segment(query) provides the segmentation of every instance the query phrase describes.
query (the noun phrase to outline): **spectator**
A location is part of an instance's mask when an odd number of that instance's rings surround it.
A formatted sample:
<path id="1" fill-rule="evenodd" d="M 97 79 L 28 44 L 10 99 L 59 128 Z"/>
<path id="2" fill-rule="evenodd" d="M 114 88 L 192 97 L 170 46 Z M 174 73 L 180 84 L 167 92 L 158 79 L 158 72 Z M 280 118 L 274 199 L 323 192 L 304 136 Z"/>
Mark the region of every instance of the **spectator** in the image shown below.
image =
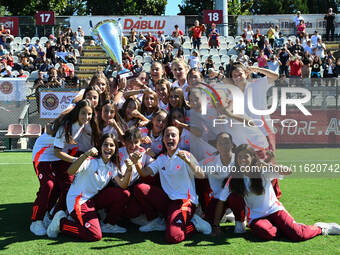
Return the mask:
<path id="1" fill-rule="evenodd" d="M 256 33 L 254 34 L 253 39 L 254 43 L 258 43 L 258 41 L 260 41 L 261 36 L 262 36 L 260 32 L 260 29 L 256 29 Z"/>
<path id="2" fill-rule="evenodd" d="M 64 87 L 71 88 L 78 88 L 79 84 L 79 80 L 77 76 L 76 76 L 74 71 L 70 71 L 70 75 L 65 78 L 65 80 L 66 86 Z"/>
<path id="3" fill-rule="evenodd" d="M 314 47 L 313 50 L 315 50 L 315 55 L 321 58 L 322 60 L 324 57 L 324 52 L 326 49 L 326 47 L 324 43 L 323 43 L 321 38 L 318 38 L 317 43 Z"/>
<path id="4" fill-rule="evenodd" d="M 29 77 L 25 74 L 23 69 L 21 69 L 23 68 L 19 69 L 18 73 L 17 78 L 25 78 Z"/>
<path id="5" fill-rule="evenodd" d="M 182 59 L 184 60 L 184 53 L 182 48 L 179 48 L 178 50 L 175 58 Z"/>
<path id="6" fill-rule="evenodd" d="M 299 11 L 297 11 L 297 16 L 294 17 L 294 24 L 295 22 L 294 30 L 294 34 L 297 35 L 297 28 L 300 23 L 300 20 L 304 20 L 305 19 L 301 16 L 301 12 Z"/>
<path id="7" fill-rule="evenodd" d="M 273 71 L 278 74 L 279 74 L 279 68 L 280 66 L 278 61 L 277 56 L 273 55 L 269 58 L 271 59 L 267 62 L 268 66 L 268 69 Z"/>
<path id="8" fill-rule="evenodd" d="M 283 47 L 284 42 L 284 38 L 282 38 L 282 32 L 281 34 L 280 29 L 278 25 L 276 25 L 275 28 L 275 33 L 274 35 L 275 39 L 274 43 L 274 47 Z"/>
<path id="9" fill-rule="evenodd" d="M 326 21 L 326 41 L 330 40 L 329 39 L 329 33 L 331 33 L 331 41 L 334 41 L 335 22 L 335 20 L 336 14 L 334 13 L 333 12 L 332 8 L 329 8 L 328 12 L 325 16 L 324 18 Z"/>
<path id="10" fill-rule="evenodd" d="M 53 68 L 53 64 L 52 66 L 50 59 L 46 59 L 42 65 L 40 66 L 39 70 L 43 72 L 47 72 L 48 71 L 52 68 Z"/>
<path id="11" fill-rule="evenodd" d="M 257 43 L 259 50 L 263 50 L 265 45 L 265 37 L 266 36 L 262 35 L 259 37 L 259 41 L 258 39 Z"/>
<path id="12" fill-rule="evenodd" d="M 241 50 L 243 51 L 239 51 L 241 52 L 239 53 L 236 61 L 238 61 L 242 63 L 247 66 L 248 64 L 249 57 L 245 54 L 244 55 L 244 50 Z"/>
<path id="13" fill-rule="evenodd" d="M 271 24 L 269 30 L 267 31 L 267 35 L 269 42 L 272 47 L 274 47 L 275 36 L 275 32 L 276 32 L 274 28 L 274 26 L 275 25 Z"/>
<path id="14" fill-rule="evenodd" d="M 161 45 L 159 44 L 157 44 L 152 55 L 152 60 L 155 61 L 161 62 L 163 60 L 164 56 L 164 55 L 161 49 Z"/>
<path id="15" fill-rule="evenodd" d="M 38 112 L 40 112 L 40 90 L 43 88 L 48 88 L 47 83 L 45 81 L 44 76 L 44 72 L 40 71 L 39 71 L 38 75 L 39 75 L 37 79 L 34 82 L 34 84 L 33 89 L 35 90 L 35 94 L 37 106 Z"/>
<path id="16" fill-rule="evenodd" d="M 301 60 L 301 57 L 297 54 L 299 53 L 294 53 L 294 55 L 291 55 L 290 58 L 289 62 L 290 70 L 290 78 L 301 78 L 302 72 L 301 72 L 303 64 Z M 290 83 L 294 86 L 298 85 L 298 80 L 294 79 L 289 80 L 293 83 Z"/>
<path id="17" fill-rule="evenodd" d="M 264 54 L 264 50 L 261 50 L 259 55 L 257 59 L 258 65 L 258 67 L 267 68 L 268 68 L 268 64 L 267 63 L 268 57 Z"/>
<path id="18" fill-rule="evenodd" d="M 200 68 L 200 60 L 198 51 L 194 50 L 193 50 L 191 55 L 188 60 L 188 64 L 190 67 L 191 68 Z"/>
<path id="19" fill-rule="evenodd" d="M 326 78 L 332 78 L 337 77 L 335 70 L 336 66 L 336 65 L 332 58 L 328 58 L 327 61 L 328 62 L 325 62 L 324 72 L 323 77 Z M 330 84 L 333 85 L 335 84 L 335 79 L 327 79 L 326 81 L 326 85 L 329 85 L 329 82 L 330 80 Z"/>
<path id="20" fill-rule="evenodd" d="M 188 30 L 192 32 L 192 34 L 193 48 L 196 49 L 197 47 L 198 51 L 200 48 L 202 33 L 203 32 L 206 30 L 206 26 L 204 24 L 200 25 L 198 20 L 197 19 L 194 23 L 194 26 L 193 26 Z"/>
<path id="21" fill-rule="evenodd" d="M 136 32 L 134 28 L 131 28 L 129 37 L 128 39 L 129 43 L 132 43 L 137 42 Z"/>
<path id="22" fill-rule="evenodd" d="M 340 57 L 340 45 L 339 43 L 338 50 L 333 53 L 333 55 L 337 61 Z"/>
<path id="23" fill-rule="evenodd" d="M 171 63 L 173 60 L 174 59 L 173 56 L 172 52 L 169 49 L 166 53 L 164 58 L 163 61 L 164 68 L 166 72 L 168 78 L 173 79 L 173 75 L 171 71 Z"/>
<path id="24" fill-rule="evenodd" d="M 182 43 L 182 37 L 177 33 L 179 32 L 174 31 L 172 38 L 172 40 L 174 48 L 180 48 Z"/>
<path id="25" fill-rule="evenodd" d="M 265 42 L 264 49 L 264 53 L 267 57 L 269 59 L 273 53 L 272 47 L 268 39 L 266 39 Z"/>
<path id="26" fill-rule="evenodd" d="M 210 48 L 218 48 L 219 46 L 219 42 L 218 38 L 219 34 L 219 30 L 216 28 L 216 24 L 214 23 L 212 23 L 211 28 L 209 31 L 209 44 Z"/>
<path id="27" fill-rule="evenodd" d="M 174 36 L 175 32 L 176 33 L 180 36 L 182 37 L 184 34 L 182 30 L 180 30 L 178 25 L 177 24 L 173 27 L 176 29 L 172 32 L 172 36 Z"/>
<path id="28" fill-rule="evenodd" d="M 310 68 L 312 61 L 311 55 L 310 52 L 306 51 L 305 51 L 303 56 L 302 58 L 302 62 L 303 64 L 301 72 L 302 72 L 301 77 L 304 78 L 310 78 Z"/>
<path id="29" fill-rule="evenodd" d="M 246 45 L 243 40 L 244 39 L 240 39 L 238 44 L 236 44 L 234 48 L 237 52 L 238 53 L 241 51 L 246 49 Z"/>
<path id="30" fill-rule="evenodd" d="M 7 56 L 9 52 L 5 49 L 3 45 L 0 45 L 0 57 L 7 57 Z"/>
<path id="31" fill-rule="evenodd" d="M 248 24 L 246 33 L 246 37 L 245 40 L 248 41 L 253 41 L 254 37 L 254 32 L 253 32 L 251 24 Z"/>
<path id="32" fill-rule="evenodd" d="M 205 72 L 207 75 L 208 73 L 209 68 L 211 68 L 215 69 L 214 63 L 212 59 L 212 58 L 211 54 L 207 59 L 205 63 L 205 71 L 204 69 L 203 76 Z"/>
<path id="33" fill-rule="evenodd" d="M 57 88 L 62 86 L 62 80 L 58 77 L 58 73 L 56 69 L 55 68 L 51 68 L 53 69 L 50 69 L 50 72 L 49 77 L 47 83 L 48 87 L 53 88 Z"/>
<path id="34" fill-rule="evenodd" d="M 299 38 L 296 38 L 296 42 L 295 45 L 292 46 L 290 50 L 290 53 L 293 54 L 296 52 L 297 53 L 302 57 L 304 53 L 304 48 L 302 46 Z"/>
<path id="35" fill-rule="evenodd" d="M 75 39 L 75 45 L 74 43 L 76 50 L 77 48 L 80 53 L 82 52 L 83 45 L 85 41 L 85 35 L 84 31 L 83 31 L 81 26 L 78 26 Z"/>
<path id="36" fill-rule="evenodd" d="M 165 43 L 166 39 L 162 31 L 158 31 L 157 33 L 157 37 L 156 38 L 158 42 L 162 45 Z"/>
<path id="37" fill-rule="evenodd" d="M 318 32 L 319 31 L 315 31 L 313 35 L 311 36 L 312 46 L 315 47 L 313 46 L 317 45 L 318 38 L 322 38 L 321 37 Z"/>
<path id="38" fill-rule="evenodd" d="M 317 56 L 315 56 L 312 62 L 311 74 L 311 78 L 321 78 L 321 69 L 322 63 L 321 59 Z M 320 80 L 317 80 L 318 85 L 322 84 L 321 83 Z M 314 83 L 315 82 L 312 82 L 312 87 Z"/>
<path id="39" fill-rule="evenodd" d="M 142 48 L 144 47 L 146 43 L 146 39 L 142 33 L 139 33 L 139 35 L 137 41 L 137 46 L 138 48 Z"/>
<path id="40" fill-rule="evenodd" d="M 301 41 L 305 36 L 305 32 L 306 34 L 305 28 L 306 30 L 306 24 L 305 24 L 303 19 L 301 19 L 299 25 L 297 26 L 297 30 L 298 36 L 300 39 Z"/>
<path id="41" fill-rule="evenodd" d="M 282 75 L 284 74 L 286 78 L 287 77 L 289 76 L 288 64 L 289 58 L 289 54 L 287 48 L 287 46 L 285 46 L 285 47 L 280 50 L 279 49 L 278 56 L 278 60 L 280 65 L 279 70 L 279 74 Z"/>
<path id="42" fill-rule="evenodd" d="M 304 52 L 308 52 L 311 56 L 313 50 L 312 49 L 312 41 L 309 39 L 304 47 Z"/>

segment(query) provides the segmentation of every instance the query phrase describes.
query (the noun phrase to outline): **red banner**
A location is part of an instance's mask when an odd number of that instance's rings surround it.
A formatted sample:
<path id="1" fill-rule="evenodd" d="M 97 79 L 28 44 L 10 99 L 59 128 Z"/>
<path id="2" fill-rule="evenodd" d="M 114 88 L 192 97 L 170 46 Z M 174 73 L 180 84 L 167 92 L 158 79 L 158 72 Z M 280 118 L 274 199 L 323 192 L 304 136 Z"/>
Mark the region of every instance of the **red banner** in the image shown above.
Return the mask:
<path id="1" fill-rule="evenodd" d="M 308 144 L 333 145 L 340 144 L 340 110 L 331 109 L 329 110 L 310 110 L 312 115 L 306 116 L 298 110 L 288 111 L 286 116 L 281 116 L 280 112 L 276 112 L 271 115 L 274 125 L 276 136 L 276 143 L 279 145 L 287 144 L 296 145 Z"/>
<path id="2" fill-rule="evenodd" d="M 55 15 L 54 11 L 37 11 L 35 17 L 36 21 L 36 25 L 55 25 Z"/>
<path id="3" fill-rule="evenodd" d="M 14 36 L 18 36 L 19 34 L 19 18 L 17 17 L 0 17 L 0 24 L 3 24 L 5 28 L 6 29 L 10 29 L 10 33 Z"/>
<path id="4" fill-rule="evenodd" d="M 223 22 L 223 11 L 221 10 L 204 10 L 203 13 L 203 23 L 205 24 L 209 24 L 213 23 L 218 24 L 222 24 Z"/>

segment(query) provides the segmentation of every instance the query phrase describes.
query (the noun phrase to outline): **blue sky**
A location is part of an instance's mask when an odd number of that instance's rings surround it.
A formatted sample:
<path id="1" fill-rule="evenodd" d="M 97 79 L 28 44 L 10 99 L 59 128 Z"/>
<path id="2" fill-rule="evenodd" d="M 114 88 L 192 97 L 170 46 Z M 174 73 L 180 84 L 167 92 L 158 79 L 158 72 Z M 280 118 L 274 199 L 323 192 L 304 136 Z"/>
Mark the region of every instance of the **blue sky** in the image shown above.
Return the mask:
<path id="1" fill-rule="evenodd" d="M 165 15 L 177 15 L 177 13 L 179 13 L 178 3 L 179 4 L 181 4 L 182 1 L 180 0 L 167 0 L 166 10 L 165 11 Z"/>

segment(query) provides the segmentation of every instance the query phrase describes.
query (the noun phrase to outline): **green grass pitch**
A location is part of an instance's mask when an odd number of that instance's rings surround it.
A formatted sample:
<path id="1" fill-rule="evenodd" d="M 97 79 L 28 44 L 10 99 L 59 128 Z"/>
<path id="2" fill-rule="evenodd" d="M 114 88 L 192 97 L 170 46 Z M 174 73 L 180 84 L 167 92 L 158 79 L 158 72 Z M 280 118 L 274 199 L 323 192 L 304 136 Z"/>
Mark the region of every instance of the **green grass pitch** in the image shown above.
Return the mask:
<path id="1" fill-rule="evenodd" d="M 248 232 L 243 235 L 233 235 L 233 224 L 226 224 L 222 226 L 226 234 L 219 238 L 197 234 L 191 239 L 175 245 L 169 245 L 165 243 L 164 233 L 160 232 L 150 233 L 139 233 L 137 226 L 127 223 L 128 233 L 116 235 L 105 235 L 101 241 L 93 243 L 88 243 L 62 236 L 55 240 L 51 240 L 46 237 L 36 237 L 29 230 L 32 206 L 38 187 L 38 180 L 34 172 L 31 160 L 31 153 L 0 153 L 0 254 L 79 254 L 83 255 L 88 254 L 324 254 L 340 254 L 340 236 L 319 236 L 306 242 L 294 243 L 284 239 L 273 241 L 265 242 L 255 238 Z M 306 224 L 312 224 L 318 221 L 335 222 L 340 223 L 340 173 L 334 173 L 327 178 L 321 177 L 315 178 L 310 175 L 304 175 L 298 178 L 293 176 L 280 181 L 282 196 L 281 200 L 286 208 L 297 222 L 302 222 Z M 340 164 L 340 149 L 282 149 L 277 151 L 277 160 L 282 163 L 293 166 L 298 169 L 302 164 L 327 164 L 336 169 L 336 164 Z"/>

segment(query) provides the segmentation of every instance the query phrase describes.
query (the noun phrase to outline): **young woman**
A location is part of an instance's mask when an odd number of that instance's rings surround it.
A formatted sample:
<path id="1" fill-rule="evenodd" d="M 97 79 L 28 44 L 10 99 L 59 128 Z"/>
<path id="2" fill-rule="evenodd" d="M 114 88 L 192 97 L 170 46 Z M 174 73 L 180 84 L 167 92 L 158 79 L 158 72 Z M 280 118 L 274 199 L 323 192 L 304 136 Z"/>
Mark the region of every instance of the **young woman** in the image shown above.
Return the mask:
<path id="1" fill-rule="evenodd" d="M 336 234 L 340 234 L 340 226 L 334 222 L 329 224 L 320 222 L 312 226 L 297 223 L 278 200 L 273 189 L 271 182 L 274 178 L 278 178 L 292 173 L 288 167 L 280 166 L 274 166 L 258 160 L 256 153 L 249 145 L 240 145 L 236 150 L 235 160 L 237 169 L 237 173 L 232 175 L 229 185 L 230 191 L 239 194 L 244 198 L 248 211 L 248 224 L 253 233 L 259 238 L 267 240 L 272 240 L 280 235 L 282 235 L 293 241 L 304 241 L 312 238 L 318 235 Z M 270 170 L 271 168 L 276 170 Z"/>
<path id="2" fill-rule="evenodd" d="M 154 91 L 150 90 L 144 90 L 144 93 L 142 99 L 141 110 L 141 114 L 142 114 L 149 120 L 151 120 L 153 116 L 154 113 L 158 111 L 159 107 L 159 102 L 157 94 Z"/>
<path id="3" fill-rule="evenodd" d="M 107 100 L 109 101 L 104 102 L 102 106 L 100 115 L 98 115 L 98 121 L 99 127 L 103 134 L 112 134 L 114 135 L 116 140 L 120 140 L 124 134 L 124 133 L 121 128 L 118 124 L 115 118 L 116 114 L 116 108 L 114 102 L 111 100 Z"/>
<path id="4" fill-rule="evenodd" d="M 169 99 L 170 89 L 171 83 L 166 79 L 161 79 L 156 83 L 155 88 L 155 90 L 158 96 L 159 100 L 159 108 L 165 110 L 165 111 L 169 111 Z"/>
<path id="5" fill-rule="evenodd" d="M 118 120 L 123 130 L 123 132 L 129 128 L 132 127 L 136 127 L 141 124 L 144 125 L 148 123 L 149 121 L 145 116 L 140 113 L 140 106 L 139 102 L 135 99 L 130 97 L 124 103 L 122 107 L 119 111 Z"/>
<path id="6" fill-rule="evenodd" d="M 143 232 L 156 231 L 166 231 L 166 241 L 170 243 L 179 243 L 186 239 L 196 231 L 206 234 L 211 234 L 211 225 L 195 214 L 194 214 L 198 200 L 195 188 L 194 177 L 201 178 L 205 177 L 203 172 L 194 158 L 189 152 L 179 150 L 178 146 L 180 138 L 179 131 L 176 127 L 170 126 L 165 129 L 163 139 L 166 153 L 160 156 L 148 166 L 142 169 L 143 176 L 149 176 L 159 173 L 162 188 L 146 184 L 137 184 L 134 190 L 136 197 L 142 206 L 145 213 L 150 222 L 138 229 Z M 159 211 L 166 219 L 166 224 L 158 215 Z"/>
<path id="7" fill-rule="evenodd" d="M 118 168 L 120 164 L 118 154 L 118 146 L 112 134 L 107 134 L 102 137 L 98 148 L 94 147 L 80 156 L 68 169 L 69 176 L 75 175 L 75 179 L 70 188 L 67 194 L 67 209 L 73 220 L 68 219 L 64 211 L 57 212 L 47 230 L 47 233 L 50 238 L 56 238 L 59 232 L 79 238 L 86 241 L 96 241 L 102 239 L 102 233 L 125 233 L 126 229 L 116 225 L 124 210 L 124 206 L 128 200 L 129 196 L 128 192 L 124 190 L 128 185 L 131 177 L 132 167 L 132 163 L 130 159 L 126 159 L 125 163 L 127 167 L 126 173 L 121 179 L 118 175 Z M 100 225 L 96 210 L 105 208 L 108 209 L 107 217 L 103 219 L 103 224 Z M 112 178 L 120 188 L 106 186 Z"/>
<path id="8" fill-rule="evenodd" d="M 166 72 L 162 63 L 157 61 L 153 61 L 151 65 L 150 74 L 149 87 L 154 90 L 158 81 L 162 79 L 166 79 Z"/>
<path id="9" fill-rule="evenodd" d="M 171 67 L 171 69 L 174 76 L 175 81 L 176 80 L 171 86 L 171 88 L 174 87 L 178 87 L 182 89 L 184 94 L 184 97 L 187 101 L 189 90 L 188 85 L 186 80 L 187 74 L 189 70 L 188 66 L 183 59 L 176 59 L 172 62 Z"/>
<path id="10" fill-rule="evenodd" d="M 257 106 L 257 109 L 267 109 L 267 105 L 266 96 L 267 91 L 274 83 L 278 79 L 279 75 L 276 73 L 267 69 L 256 67 L 246 67 L 240 63 L 234 63 L 230 70 L 231 78 L 234 84 L 242 90 L 244 94 L 245 110 L 245 114 L 251 118 L 256 120 L 260 120 L 263 122 L 263 126 L 259 128 L 266 137 L 267 141 L 269 145 L 268 148 L 263 148 L 275 152 L 276 147 L 275 136 L 273 131 L 273 127 L 269 124 L 271 120 L 269 116 L 260 116 L 253 113 L 249 110 L 248 101 L 248 95 L 250 88 L 252 91 L 252 99 L 253 105 Z M 251 80 L 249 75 L 253 72 L 257 72 L 265 76 L 259 79 Z M 278 184 L 278 180 L 274 180 L 273 185 L 274 185 L 276 194 L 280 199 L 281 193 Z M 262 157 L 266 157 L 264 151 L 260 152 Z M 260 151 L 264 149 L 255 149 Z M 250 128 L 249 131 L 253 129 L 255 128 Z"/>
<path id="11" fill-rule="evenodd" d="M 68 167 L 77 159 L 76 155 L 81 153 L 78 151 L 79 147 L 74 147 L 83 141 L 81 140 L 89 138 L 82 136 L 82 132 L 84 132 L 86 123 L 90 123 L 91 130 L 91 141 L 94 146 L 98 146 L 98 139 L 100 136 L 100 132 L 95 115 L 95 111 L 93 106 L 89 100 L 80 100 L 71 111 L 61 116 L 54 121 L 52 132 L 52 136 L 55 137 L 54 144 L 54 155 L 61 160 L 57 161 L 54 161 L 52 166 L 56 176 L 56 182 L 60 192 L 60 196 L 56 207 L 55 212 L 66 209 L 66 205 L 65 201 L 67 192 L 73 180 L 73 176 L 68 176 L 67 171 Z M 69 147 L 71 150 L 68 155 Z"/>
<path id="12" fill-rule="evenodd" d="M 219 225 L 222 217 L 228 208 L 230 207 L 235 217 L 235 233 L 245 233 L 245 205 L 243 197 L 240 196 L 234 193 L 230 193 L 228 185 L 230 181 L 228 182 L 230 173 L 234 170 L 235 166 L 233 150 L 234 145 L 232 141 L 232 137 L 226 132 L 222 132 L 216 136 L 216 141 L 217 154 L 207 158 L 202 161 L 202 165 L 208 178 L 212 193 L 213 198 L 210 201 L 205 211 L 205 218 L 212 226 L 214 235 L 220 235 L 222 232 Z M 214 170 L 209 170 L 210 168 Z"/>
<path id="13" fill-rule="evenodd" d="M 161 109 L 160 109 L 155 113 L 154 113 L 153 117 L 150 123 L 145 127 L 141 129 L 143 140 L 147 142 L 142 144 L 142 147 L 146 149 L 147 153 L 154 158 L 155 158 L 160 154 L 163 149 L 163 144 L 162 142 L 163 134 L 162 134 L 167 125 L 167 114 L 168 114 L 165 110 Z"/>
<path id="14" fill-rule="evenodd" d="M 189 114 L 190 106 L 188 102 L 186 100 L 182 89 L 178 87 L 173 87 L 170 89 L 169 98 L 169 108 L 170 112 L 175 108 L 180 108 L 185 114 L 187 118 L 186 121 L 187 123 L 189 120 Z"/>
<path id="15" fill-rule="evenodd" d="M 45 131 L 36 141 L 33 148 L 32 155 L 33 166 L 36 174 L 39 180 L 40 186 L 37 195 L 36 199 L 33 205 L 33 210 L 31 218 L 32 222 L 30 226 L 30 231 L 34 234 L 38 236 L 42 236 L 46 234 L 46 230 L 47 226 L 46 222 L 49 218 L 49 212 L 55 204 L 58 197 L 58 193 L 56 187 L 56 181 L 55 174 L 52 167 L 52 162 L 60 160 L 54 154 L 53 145 L 54 139 L 51 135 L 52 133 L 50 128 L 51 124 L 48 124 Z"/>

